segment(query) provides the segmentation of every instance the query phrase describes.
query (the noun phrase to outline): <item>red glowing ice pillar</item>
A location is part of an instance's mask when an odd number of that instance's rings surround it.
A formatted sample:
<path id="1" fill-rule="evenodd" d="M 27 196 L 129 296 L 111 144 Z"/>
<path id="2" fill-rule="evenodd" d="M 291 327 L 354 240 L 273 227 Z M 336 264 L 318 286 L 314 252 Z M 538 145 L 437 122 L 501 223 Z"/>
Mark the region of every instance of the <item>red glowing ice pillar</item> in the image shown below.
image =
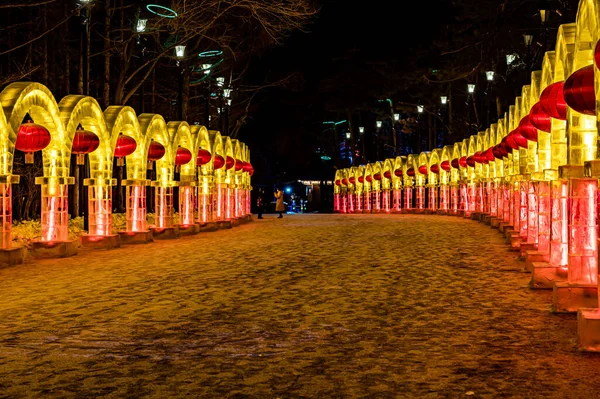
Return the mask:
<path id="1" fill-rule="evenodd" d="M 382 193 L 382 208 L 384 212 L 389 213 L 390 213 L 391 209 L 390 198 L 390 191 L 389 189 L 385 189 Z"/>
<path id="2" fill-rule="evenodd" d="M 472 213 L 476 211 L 477 207 L 476 202 L 477 204 L 477 189 L 476 184 L 470 182 L 466 188 L 466 204 L 465 217 L 471 217 Z"/>
<path id="3" fill-rule="evenodd" d="M 355 196 L 355 211 L 358 212 L 362 212 L 363 210 L 363 204 L 362 197 L 362 193 L 356 193 Z"/>
<path id="4" fill-rule="evenodd" d="M 528 203 L 529 181 L 520 181 L 518 185 L 518 200 L 519 208 L 518 212 L 519 224 L 519 235 L 523 241 L 526 241 L 528 236 Z"/>
<path id="5" fill-rule="evenodd" d="M 528 183 L 527 202 L 527 230 L 526 243 L 533 244 L 537 247 L 538 241 L 538 222 L 539 216 L 538 193 L 538 182 L 533 181 Z"/>
<path id="6" fill-rule="evenodd" d="M 194 188 L 190 185 L 179 186 L 179 225 L 186 226 L 194 225 Z"/>
<path id="7" fill-rule="evenodd" d="M 484 193 L 483 184 L 479 182 L 474 184 L 475 202 L 475 207 L 474 212 L 481 213 L 483 213 L 484 207 L 484 198 L 483 191 Z"/>
<path id="8" fill-rule="evenodd" d="M 371 204 L 371 192 L 366 190 L 363 192 L 364 202 L 364 212 L 370 213 L 372 209 Z"/>
<path id="9" fill-rule="evenodd" d="M 439 209 L 445 213 L 447 213 L 449 209 L 449 187 L 446 185 L 441 185 L 439 189 Z"/>
<path id="10" fill-rule="evenodd" d="M 451 186 L 450 189 L 450 198 L 451 202 L 450 207 L 451 212 L 453 215 L 457 215 L 460 208 L 460 202 L 459 187 L 457 186 Z"/>
<path id="11" fill-rule="evenodd" d="M 550 250 L 551 215 L 550 181 L 541 181 L 537 183 L 538 187 L 538 252 L 548 254 Z"/>
<path id="12" fill-rule="evenodd" d="M 347 195 L 346 193 L 342 193 L 341 195 L 341 199 L 340 212 L 343 213 L 347 213 Z"/>
<path id="13" fill-rule="evenodd" d="M 571 178 L 569 186 L 569 198 L 570 202 L 569 223 L 568 268 L 568 282 L 572 284 L 597 285 L 598 272 L 597 243 L 598 234 L 597 229 L 597 200 L 598 180 L 594 178 Z"/>
<path id="14" fill-rule="evenodd" d="M 492 181 L 493 182 L 489 182 L 488 204 L 490 216 L 495 217 L 499 216 L 498 215 L 498 206 L 497 183 Z"/>
<path id="15" fill-rule="evenodd" d="M 404 208 L 407 212 L 413 209 L 412 200 L 412 187 L 405 187 L 404 190 L 404 203 L 405 203 Z"/>
<path id="16" fill-rule="evenodd" d="M 338 193 L 334 194 L 334 212 L 340 212 L 340 195 L 341 194 Z"/>
<path id="17" fill-rule="evenodd" d="M 467 185 L 465 184 L 461 184 L 460 187 L 460 202 L 459 204 L 460 208 L 459 210 L 463 212 L 465 217 L 467 215 L 468 209 L 468 194 Z"/>
<path id="18" fill-rule="evenodd" d="M 428 210 L 434 213 L 437 211 L 437 187 L 428 187 Z"/>
<path id="19" fill-rule="evenodd" d="M 398 212 L 400 211 L 402 207 L 401 202 L 401 190 L 399 189 L 394 189 L 393 192 L 393 211 Z"/>
<path id="20" fill-rule="evenodd" d="M 0 219 L 2 231 L 1 241 L 0 244 L 2 249 L 10 249 L 12 246 L 12 238 L 11 234 L 12 226 L 12 188 L 11 183 L 14 183 L 18 182 L 19 176 L 13 175 L 15 176 L 9 176 L 3 183 L 0 183 Z M 11 182 L 11 177 L 14 180 Z"/>
<path id="21" fill-rule="evenodd" d="M 146 184 L 135 184 L 126 186 L 126 231 L 131 232 L 142 232 L 147 231 L 146 220 L 147 207 L 146 204 Z"/>
<path id="22" fill-rule="evenodd" d="M 568 180 L 562 179 L 551 182 L 551 223 L 550 250 L 550 257 L 549 261 L 552 266 L 560 267 L 568 265 Z"/>
<path id="23" fill-rule="evenodd" d="M 212 211 L 211 190 L 210 177 L 204 176 L 198 188 L 197 202 L 198 210 L 198 222 L 201 224 L 205 224 L 212 221 Z"/>
<path id="24" fill-rule="evenodd" d="M 425 208 L 425 187 L 421 186 L 417 186 L 415 189 L 415 197 L 416 207 L 415 207 L 418 212 L 423 212 Z"/>
<path id="25" fill-rule="evenodd" d="M 41 181 L 41 216 L 42 232 L 41 241 L 45 242 L 68 241 L 68 190 L 67 179 L 59 178 L 39 178 L 35 181 Z"/>
<path id="26" fill-rule="evenodd" d="M 88 187 L 89 229 L 89 235 L 94 236 L 107 236 L 112 234 L 112 193 L 111 180 L 107 181 L 98 181 Z"/>
<path id="27" fill-rule="evenodd" d="M 380 212 L 381 210 L 381 191 L 378 189 L 372 192 L 373 203 L 372 208 L 373 212 Z"/>
<path id="28" fill-rule="evenodd" d="M 490 209 L 491 195 L 491 187 L 493 183 L 489 181 L 487 181 L 483 183 L 482 188 L 482 195 L 483 213 L 487 214 L 491 213 Z"/>
<path id="29" fill-rule="evenodd" d="M 509 182 L 505 182 L 502 186 L 502 194 L 501 192 L 502 197 L 501 202 L 502 200 L 502 210 L 503 208 L 502 220 L 512 226 L 513 220 L 513 214 L 511 206 L 512 206 L 512 189 L 511 191 L 512 184 Z"/>
<path id="30" fill-rule="evenodd" d="M 173 187 L 165 187 L 158 185 L 155 188 L 155 228 L 170 228 L 173 224 Z"/>
<path id="31" fill-rule="evenodd" d="M 233 213 L 234 200 L 233 195 L 233 190 L 228 186 L 230 185 L 226 185 L 225 192 L 224 200 L 225 202 L 224 206 L 225 210 L 225 219 L 227 220 L 231 220 Z"/>

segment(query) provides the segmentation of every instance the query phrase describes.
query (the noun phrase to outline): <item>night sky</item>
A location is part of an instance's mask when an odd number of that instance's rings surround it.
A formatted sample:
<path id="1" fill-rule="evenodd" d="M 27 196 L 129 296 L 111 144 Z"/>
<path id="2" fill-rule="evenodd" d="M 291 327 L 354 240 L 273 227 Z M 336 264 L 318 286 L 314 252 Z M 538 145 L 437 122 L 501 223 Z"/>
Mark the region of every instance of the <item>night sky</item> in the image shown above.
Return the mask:
<path id="1" fill-rule="evenodd" d="M 390 82 L 382 70 L 392 67 L 397 74 L 412 67 L 411 56 L 427 48 L 432 39 L 439 34 L 441 25 L 449 15 L 448 9 L 440 5 L 432 6 L 431 2 L 402 2 L 380 1 L 361 2 L 323 1 L 318 15 L 304 32 L 297 32 L 290 36 L 282 46 L 255 60 L 253 66 L 257 75 L 266 74 L 272 80 L 294 73 L 293 81 L 285 87 L 264 90 L 259 96 L 249 122 L 241 132 L 241 140 L 249 143 L 256 172 L 254 178 L 258 184 L 281 183 L 299 178 L 318 178 L 327 169 L 326 175 L 334 172 L 315 155 L 315 148 L 323 134 L 323 120 L 346 119 L 338 110 L 368 108 L 380 98 L 385 98 L 385 92 L 390 90 Z"/>

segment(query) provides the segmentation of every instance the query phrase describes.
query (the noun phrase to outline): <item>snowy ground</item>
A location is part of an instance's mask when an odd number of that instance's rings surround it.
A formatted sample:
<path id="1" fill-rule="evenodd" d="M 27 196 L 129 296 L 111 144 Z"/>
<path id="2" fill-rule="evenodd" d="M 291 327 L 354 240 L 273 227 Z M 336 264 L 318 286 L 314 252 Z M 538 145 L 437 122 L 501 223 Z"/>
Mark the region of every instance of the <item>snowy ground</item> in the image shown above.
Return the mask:
<path id="1" fill-rule="evenodd" d="M 289 215 L 279 220 L 267 214 L 264 219 L 234 229 L 107 251 L 97 251 L 81 248 L 79 256 L 60 260 L 40 260 L 0 270 L 0 398 L 44 397 L 77 398 L 107 397 L 274 398 L 519 397 L 594 398 L 600 385 L 600 356 L 577 352 L 575 315 L 551 315 L 551 291 L 530 291 L 527 276 L 496 230 L 470 220 L 454 217 L 419 215 Z"/>

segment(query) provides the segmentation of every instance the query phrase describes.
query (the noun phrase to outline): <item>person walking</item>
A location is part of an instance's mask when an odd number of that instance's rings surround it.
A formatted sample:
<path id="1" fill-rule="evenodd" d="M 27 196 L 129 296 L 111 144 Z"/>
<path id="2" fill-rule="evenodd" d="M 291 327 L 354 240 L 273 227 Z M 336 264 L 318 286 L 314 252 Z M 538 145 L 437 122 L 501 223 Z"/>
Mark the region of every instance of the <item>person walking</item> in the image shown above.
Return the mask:
<path id="1" fill-rule="evenodd" d="M 263 219 L 264 207 L 264 196 L 263 189 L 259 187 L 258 191 L 257 200 L 256 206 L 257 204 L 257 209 L 258 219 Z"/>
<path id="2" fill-rule="evenodd" d="M 276 193 L 275 191 L 276 205 L 275 209 L 279 214 L 278 218 L 283 218 L 283 213 L 285 209 L 283 198 L 283 193 L 280 188 L 277 188 L 277 189 Z"/>

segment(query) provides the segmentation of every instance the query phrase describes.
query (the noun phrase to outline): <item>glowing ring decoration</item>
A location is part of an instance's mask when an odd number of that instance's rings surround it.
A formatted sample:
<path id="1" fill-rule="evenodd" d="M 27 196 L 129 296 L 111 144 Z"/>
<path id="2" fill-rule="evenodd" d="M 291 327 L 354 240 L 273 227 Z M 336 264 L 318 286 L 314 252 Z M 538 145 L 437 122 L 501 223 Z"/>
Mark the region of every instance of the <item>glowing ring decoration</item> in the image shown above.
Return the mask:
<path id="1" fill-rule="evenodd" d="M 148 11 L 154 14 L 164 18 L 168 18 L 172 19 L 177 17 L 178 13 L 172 9 L 171 9 L 167 7 L 156 4 L 148 4 L 146 7 Z"/>
<path id="2" fill-rule="evenodd" d="M 207 58 L 215 56 L 219 56 L 223 54 L 223 51 L 221 50 L 209 50 L 207 51 L 206 51 L 199 53 L 198 57 L 201 58 Z"/>

